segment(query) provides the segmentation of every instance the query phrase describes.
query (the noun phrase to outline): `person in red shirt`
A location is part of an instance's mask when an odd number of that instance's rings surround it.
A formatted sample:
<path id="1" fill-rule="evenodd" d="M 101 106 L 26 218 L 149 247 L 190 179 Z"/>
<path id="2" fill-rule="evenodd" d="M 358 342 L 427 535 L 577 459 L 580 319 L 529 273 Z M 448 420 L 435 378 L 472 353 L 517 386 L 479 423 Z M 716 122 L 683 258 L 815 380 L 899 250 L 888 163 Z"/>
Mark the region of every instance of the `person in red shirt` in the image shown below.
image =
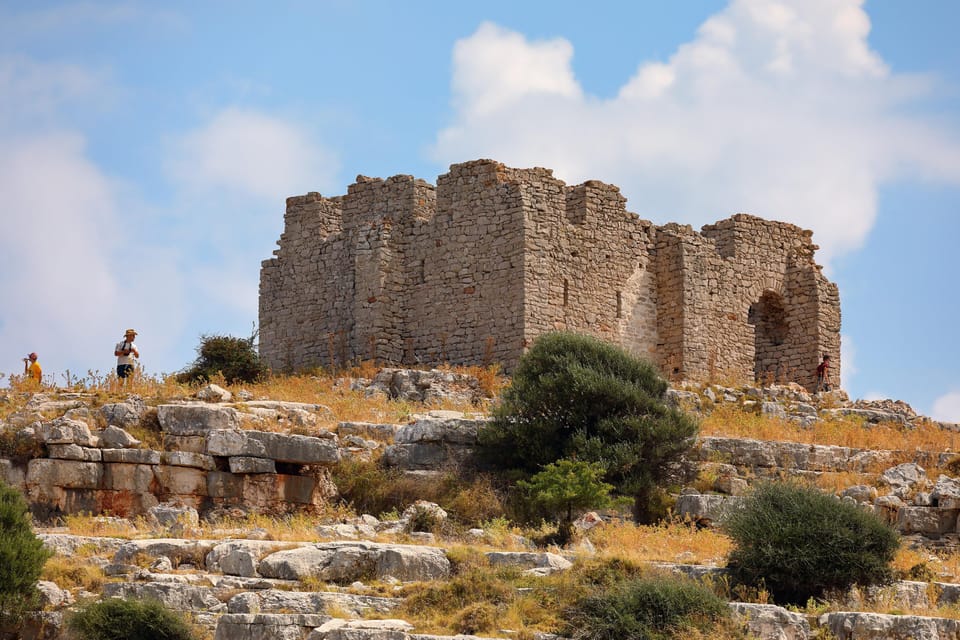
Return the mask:
<path id="1" fill-rule="evenodd" d="M 816 370 L 817 376 L 816 394 L 822 390 L 825 391 L 830 391 L 830 378 L 829 374 L 830 362 L 830 356 L 824 353 L 822 361 L 818 366 Z"/>

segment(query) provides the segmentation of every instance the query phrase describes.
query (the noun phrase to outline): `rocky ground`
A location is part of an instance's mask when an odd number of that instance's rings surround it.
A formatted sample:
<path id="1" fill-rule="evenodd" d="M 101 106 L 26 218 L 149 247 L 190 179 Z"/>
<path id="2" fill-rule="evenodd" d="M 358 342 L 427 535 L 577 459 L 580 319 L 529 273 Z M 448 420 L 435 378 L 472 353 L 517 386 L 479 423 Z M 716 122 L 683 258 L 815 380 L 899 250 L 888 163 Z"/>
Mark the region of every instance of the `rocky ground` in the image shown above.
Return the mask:
<path id="1" fill-rule="evenodd" d="M 17 407 L 4 418 L 0 478 L 25 492 L 38 519 L 38 532 L 61 566 L 57 580 L 41 582 L 45 610 L 34 619 L 30 637 L 58 638 L 63 614 L 78 602 L 100 597 L 152 598 L 189 615 L 209 636 L 218 640 L 428 640 L 443 637 L 424 634 L 397 615 L 411 584 L 450 581 L 466 549 L 488 567 L 512 567 L 535 580 L 568 571 L 597 553 L 590 541 L 593 530 L 614 525 L 593 514 L 579 522 L 582 540 L 570 549 L 538 549 L 523 536 L 480 528 L 455 531 L 441 526 L 446 512 L 431 503 L 416 503 L 392 519 L 325 508 L 338 494 L 329 469 L 345 460 L 381 459 L 384 464 L 427 479 L 466 463 L 486 419 L 481 414 L 427 410 L 430 403 L 453 396 L 468 404 L 476 401 L 477 381 L 445 372 L 386 370 L 373 379 L 341 382 L 355 393 L 401 397 L 423 409 L 401 423 L 343 422 L 328 430 L 331 409 L 325 405 L 243 397 L 210 385 L 189 398 L 147 402 L 135 396 L 104 403 L 93 394 L 54 392 L 1 400 Z M 782 477 L 818 478 L 826 474 L 854 473 L 858 483 L 843 487 L 839 496 L 885 516 L 928 561 L 928 576 L 863 593 L 851 593 L 824 611 L 791 611 L 771 605 L 735 601 L 729 607 L 756 638 L 813 638 L 827 631 L 837 638 L 960 638 L 960 620 L 936 615 L 892 615 L 904 611 L 945 612 L 960 603 L 960 586 L 944 558 L 956 553 L 960 512 L 960 482 L 947 472 L 956 454 L 943 450 L 893 450 L 710 436 L 701 438 L 690 461 L 700 467 L 700 480 L 677 496 L 676 513 L 709 530 L 756 479 Z M 814 398 L 796 386 L 741 388 L 688 385 L 669 390 L 668 400 L 702 414 L 724 405 L 810 427 L 839 415 L 853 417 L 865 425 L 895 424 L 907 429 L 932 424 L 898 401 L 850 402 L 839 392 Z M 654 563 L 658 568 L 703 579 L 723 579 L 722 559 L 694 559 Z M 552 634 L 502 628 L 487 636 L 551 639 Z M 284 514 L 308 513 L 284 532 Z M 426 514 L 434 532 L 420 531 L 413 524 Z M 273 514 L 272 526 L 257 526 L 256 513 Z M 935 428 L 951 434 L 957 425 L 937 424 Z M 153 423 L 153 434 L 139 431 Z"/>

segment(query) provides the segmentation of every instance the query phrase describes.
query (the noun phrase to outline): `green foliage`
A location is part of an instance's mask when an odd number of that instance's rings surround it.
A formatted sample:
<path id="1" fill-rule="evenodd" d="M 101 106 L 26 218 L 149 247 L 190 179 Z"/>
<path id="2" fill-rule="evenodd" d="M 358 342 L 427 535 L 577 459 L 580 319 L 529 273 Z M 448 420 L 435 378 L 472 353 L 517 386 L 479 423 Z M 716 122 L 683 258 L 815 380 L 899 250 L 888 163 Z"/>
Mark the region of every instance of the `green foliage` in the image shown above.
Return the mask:
<path id="1" fill-rule="evenodd" d="M 567 458 L 600 463 L 605 470 L 605 480 L 615 486 L 618 491 L 635 498 L 635 515 L 639 521 L 647 521 L 647 505 L 656 487 L 670 481 L 677 470 L 677 462 L 692 444 L 697 433 L 697 422 L 680 411 L 666 406 L 662 399 L 667 386 L 652 364 L 636 358 L 620 348 L 591 337 L 567 333 L 552 333 L 541 336 L 521 359 L 489 427 L 481 432 L 481 456 L 490 464 L 501 469 L 520 469 L 532 474 L 545 465 Z"/>
<path id="2" fill-rule="evenodd" d="M 244 382 L 251 383 L 258 381 L 267 375 L 268 369 L 260 359 L 255 347 L 255 334 L 249 338 L 241 338 L 219 335 L 202 335 L 197 349 L 198 357 L 190 368 L 177 376 L 178 381 L 185 383 L 200 381 L 207 381 L 221 373 L 228 383 Z"/>
<path id="3" fill-rule="evenodd" d="M 810 598 L 822 598 L 828 591 L 848 588 L 856 583 L 865 586 L 887 582 L 894 576 L 890 564 L 900 543 L 896 532 L 876 516 L 854 505 L 844 503 L 814 488 L 791 483 L 765 483 L 757 487 L 739 507 L 726 516 L 723 526 L 735 545 L 727 561 L 732 577 L 740 583 L 752 586 L 762 585 L 781 603 L 803 604 Z"/>
<path id="4" fill-rule="evenodd" d="M 629 581 L 581 600 L 569 611 L 567 635 L 577 640 L 661 640 L 686 637 L 686 632 L 694 628 L 702 632 L 711 631 L 730 615 L 726 603 L 705 586 L 690 581 L 664 577 L 651 577 Z"/>
<path id="5" fill-rule="evenodd" d="M 575 514 L 591 507 L 601 508 L 610 504 L 610 492 L 615 487 L 602 481 L 604 469 L 600 463 L 590 463 L 581 461 L 561 460 L 544 466 L 542 471 L 536 474 L 528 481 L 519 481 L 518 486 L 534 506 L 546 510 L 551 516 L 563 518 L 557 544 L 567 544 L 572 536 L 572 522 Z"/>
<path id="6" fill-rule="evenodd" d="M 32 531 L 31 520 L 26 502 L 17 490 L 0 482 L 0 622 L 15 621 L 21 617 L 24 612 L 36 603 L 36 584 L 46 560 L 52 555 Z"/>
<path id="7" fill-rule="evenodd" d="M 157 601 L 142 601 L 111 598 L 106 600 L 95 602 L 84 607 L 70 618 L 68 624 L 70 629 L 82 640 L 194 640 L 196 636 L 188 624 L 177 614 L 167 609 Z"/>

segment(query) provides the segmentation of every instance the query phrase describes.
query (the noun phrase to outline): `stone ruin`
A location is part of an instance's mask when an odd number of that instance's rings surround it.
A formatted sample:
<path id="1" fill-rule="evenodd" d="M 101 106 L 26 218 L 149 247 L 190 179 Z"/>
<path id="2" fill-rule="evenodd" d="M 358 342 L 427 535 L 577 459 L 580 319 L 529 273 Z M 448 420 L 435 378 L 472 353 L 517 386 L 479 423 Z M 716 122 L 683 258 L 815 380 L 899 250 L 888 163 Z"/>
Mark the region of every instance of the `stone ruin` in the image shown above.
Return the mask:
<path id="1" fill-rule="evenodd" d="M 444 362 L 454 364 L 501 364 L 508 372 L 537 335 L 556 329 L 595 335 L 654 361 L 669 378 L 690 380 L 725 379 L 797 382 L 811 389 L 821 354 L 830 353 L 834 379 L 840 373 L 840 306 L 837 286 L 828 281 L 815 261 L 812 233 L 790 224 L 738 214 L 697 231 L 675 223 L 658 226 L 627 211 L 617 186 L 593 180 L 569 187 L 545 168 L 516 169 L 488 159 L 456 164 L 433 185 L 405 174 L 383 179 L 360 176 L 344 196 L 328 198 L 314 192 L 286 199 L 285 228 L 272 258 L 262 262 L 259 311 L 261 355 L 273 370 L 288 371 L 320 366 L 341 366 L 361 358 L 410 365 Z"/>

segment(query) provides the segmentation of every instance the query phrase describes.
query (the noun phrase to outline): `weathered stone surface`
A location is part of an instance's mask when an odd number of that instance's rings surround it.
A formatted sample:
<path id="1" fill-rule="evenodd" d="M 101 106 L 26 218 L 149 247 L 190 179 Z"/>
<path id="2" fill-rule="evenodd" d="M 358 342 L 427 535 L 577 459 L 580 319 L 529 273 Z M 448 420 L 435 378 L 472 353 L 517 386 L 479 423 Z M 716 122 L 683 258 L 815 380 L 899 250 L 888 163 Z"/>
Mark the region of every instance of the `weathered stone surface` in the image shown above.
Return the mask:
<path id="1" fill-rule="evenodd" d="M 140 421 L 143 414 L 146 410 L 146 406 L 142 399 L 138 396 L 130 396 L 126 401 L 118 403 L 111 403 L 101 406 L 99 410 L 104 419 L 108 425 L 115 425 L 122 428 L 126 428 L 136 426 Z"/>
<path id="2" fill-rule="evenodd" d="M 888 469 L 882 473 L 879 479 L 881 483 L 891 487 L 893 489 L 893 493 L 899 497 L 904 498 L 912 494 L 926 485 L 927 481 L 927 476 L 925 470 L 916 463 L 904 463 Z"/>
<path id="3" fill-rule="evenodd" d="M 464 418 L 462 413 L 447 411 L 434 411 L 426 416 L 417 416 L 416 421 L 411 424 L 404 425 L 396 432 L 395 439 L 396 444 L 408 444 L 430 442 L 466 445 L 476 445 L 478 430 L 489 422 L 485 419 Z"/>
<path id="4" fill-rule="evenodd" d="M 94 489 L 98 487 L 104 474 L 102 465 L 94 462 L 85 462 L 66 460 L 55 460 L 38 458 L 29 461 L 27 468 L 26 483 L 29 489 L 44 486 L 49 486 L 78 489 Z"/>
<path id="5" fill-rule="evenodd" d="M 197 391 L 196 396 L 198 399 L 210 402 L 230 402 L 232 399 L 232 393 L 216 384 L 210 384 L 206 385 Z"/>
<path id="6" fill-rule="evenodd" d="M 382 442 L 386 442 L 390 443 L 394 442 L 396 431 L 401 427 L 393 424 L 378 424 L 362 422 L 339 422 L 337 429 L 338 434 L 342 437 L 349 436 L 359 436 L 365 438 L 370 438 Z"/>
<path id="7" fill-rule="evenodd" d="M 212 456 L 201 453 L 178 451 L 163 451 L 161 454 L 161 463 L 165 465 L 185 467 L 190 467 L 210 471 L 216 469 L 216 463 Z"/>
<path id="8" fill-rule="evenodd" d="M 226 609 L 226 605 L 217 598 L 211 588 L 178 584 L 156 583 L 106 582 L 103 588 L 104 598 L 117 597 L 130 599 L 158 601 L 167 608 L 180 611 L 218 611 Z"/>
<path id="9" fill-rule="evenodd" d="M 231 473 L 238 474 L 251 474 L 276 473 L 276 465 L 273 459 L 238 456 L 229 457 L 229 468 Z"/>
<path id="10" fill-rule="evenodd" d="M 820 626 L 825 627 L 839 640 L 954 640 L 960 637 L 960 620 L 904 615 L 894 615 L 860 612 L 836 612 L 822 615 L 819 619 Z"/>
<path id="11" fill-rule="evenodd" d="M 321 613 L 331 607 L 358 617 L 368 615 L 371 611 L 381 614 L 387 613 L 401 604 L 401 599 L 357 595 L 334 592 L 303 592 L 269 589 L 240 594 L 230 599 L 227 604 L 228 612 L 233 613 L 283 612 L 292 613 Z"/>
<path id="12" fill-rule="evenodd" d="M 99 434 L 100 446 L 105 449 L 117 449 L 134 448 L 140 445 L 140 441 L 123 429 L 114 425 L 110 425 Z"/>
<path id="13" fill-rule="evenodd" d="M 446 468 L 453 465 L 457 459 L 452 453 L 451 446 L 438 443 L 418 443 L 402 445 L 397 444 L 388 446 L 385 449 L 383 458 L 384 464 L 402 469 L 417 470 L 430 470 Z"/>
<path id="14" fill-rule="evenodd" d="M 931 492 L 931 498 L 933 505 L 943 509 L 960 509 L 960 480 L 943 475 L 940 475 Z"/>
<path id="15" fill-rule="evenodd" d="M 713 494 L 683 493 L 677 499 L 675 509 L 680 517 L 698 523 L 708 524 L 719 522 L 726 510 L 738 503 L 738 499 L 728 496 Z"/>
<path id="16" fill-rule="evenodd" d="M 336 441 L 332 439 L 249 430 L 239 431 L 229 431 L 217 430 L 210 433 L 207 443 L 207 454 L 218 456 L 228 456 L 269 458 L 275 461 L 298 464 L 333 464 L 340 460 L 340 456 Z"/>
<path id="17" fill-rule="evenodd" d="M 958 516 L 960 509 L 952 509 L 948 510 L 931 507 L 904 506 L 898 510 L 897 528 L 904 534 L 918 533 L 928 535 L 939 535 L 956 530 Z"/>
<path id="18" fill-rule="evenodd" d="M 135 493 L 149 493 L 155 491 L 157 487 L 155 472 L 156 467 L 152 465 L 112 463 L 102 465 L 103 473 L 102 488 L 107 490 L 124 491 Z"/>
<path id="19" fill-rule="evenodd" d="M 161 452 L 147 449 L 101 449 L 103 462 L 107 462 L 150 465 L 156 465 L 160 463 L 161 459 Z"/>
<path id="20" fill-rule="evenodd" d="M 408 640 L 407 632 L 413 630 L 414 626 L 405 621 L 396 619 L 364 620 L 347 620 L 334 618 L 312 631 L 306 640 Z"/>
<path id="21" fill-rule="evenodd" d="M 219 617 L 214 640 L 304 640 L 312 629 L 320 626 L 331 618 L 330 616 L 313 614 L 248 614 L 230 613 Z"/>
<path id="22" fill-rule="evenodd" d="M 79 536 L 68 534 L 38 533 L 38 538 L 43 542 L 44 546 L 58 555 L 67 556 L 75 554 L 81 547 L 95 550 L 98 553 L 114 553 L 128 541 L 118 538 L 87 536 Z"/>
<path id="23" fill-rule="evenodd" d="M 20 465 L 15 465 L 11 460 L 5 459 L 0 459 L 0 480 L 10 486 L 25 490 L 26 480 L 26 470 L 24 466 Z"/>
<path id="24" fill-rule="evenodd" d="M 860 418 L 869 423 L 891 422 L 901 424 L 905 424 L 906 420 L 904 416 L 900 414 L 891 412 L 877 410 L 845 407 L 846 408 L 826 409 L 820 412 L 827 416 L 836 416 L 855 417 Z"/>
<path id="25" fill-rule="evenodd" d="M 308 575 L 329 581 L 347 583 L 368 578 L 380 578 L 388 576 L 405 581 L 438 579 L 449 575 L 450 563 L 441 549 L 406 545 L 384 545 L 362 541 L 354 542 L 320 543 L 315 546 L 277 552 L 263 559 L 258 568 L 259 573 L 266 577 L 285 579 L 299 579 Z"/>
<path id="26" fill-rule="evenodd" d="M 84 447 L 74 444 L 53 444 L 47 446 L 49 458 L 93 462 L 98 462 L 102 460 L 101 449 Z"/>
<path id="27" fill-rule="evenodd" d="M 246 577 L 259 577 L 257 567 L 263 557 L 289 546 L 291 544 L 276 541 L 232 540 L 215 545 L 206 556 L 205 561 L 206 566 L 209 571 L 219 571 L 225 574 Z"/>
<path id="28" fill-rule="evenodd" d="M 158 417 L 161 427 L 166 433 L 177 436 L 190 436 L 205 435 L 212 430 L 237 429 L 239 425 L 236 408 L 194 403 L 178 405 L 158 405 Z"/>
<path id="29" fill-rule="evenodd" d="M 731 602 L 729 606 L 736 617 L 742 621 L 751 637 L 760 640 L 806 640 L 810 637 L 811 631 L 809 623 L 803 614 L 790 612 L 783 608 L 775 605 L 754 604 Z"/>
<path id="30" fill-rule="evenodd" d="M 172 504 L 160 504 L 149 509 L 147 514 L 149 519 L 159 527 L 164 528 L 173 528 L 196 527 L 199 525 L 199 515 L 196 509 L 191 507 Z"/>
<path id="31" fill-rule="evenodd" d="M 36 584 L 40 597 L 40 606 L 44 608 L 58 609 L 73 603 L 74 599 L 70 591 L 60 588 L 54 582 L 41 580 Z"/>
<path id="32" fill-rule="evenodd" d="M 260 353 L 266 364 L 276 371 L 339 365 L 361 358 L 400 362 L 501 363 L 508 370 L 515 366 L 529 341 L 558 326 L 599 336 L 650 358 L 666 373 L 689 379 L 707 378 L 712 371 L 725 371 L 743 379 L 789 376 L 812 388 L 820 353 L 833 355 L 832 375 L 840 379 L 840 295 L 815 264 L 812 234 L 792 225 L 739 214 L 696 231 L 679 223 L 657 226 L 628 214 L 619 188 L 592 180 L 580 185 L 566 185 L 545 168 L 513 169 L 490 159 L 452 165 L 434 187 L 413 177 L 359 178 L 342 197 L 326 198 L 314 193 L 288 198 L 283 233 L 275 256 L 261 264 Z M 415 392 L 422 374 L 405 373 L 403 380 L 382 381 L 376 386 L 401 393 Z"/>
<path id="33" fill-rule="evenodd" d="M 207 475 L 203 470 L 191 467 L 184 467 L 160 465 L 153 468 L 159 487 L 159 491 L 163 494 L 182 496 L 195 496 L 202 497 L 208 495 L 208 482 Z"/>
<path id="34" fill-rule="evenodd" d="M 572 566 L 571 562 L 559 555 L 547 552 L 538 553 L 530 552 L 489 552 L 484 554 L 492 566 L 507 566 L 528 569 L 544 570 L 543 575 L 568 569 Z"/>
<path id="35" fill-rule="evenodd" d="M 41 441 L 47 444 L 74 444 L 84 447 L 97 447 L 98 440 L 91 434 L 89 428 L 85 422 L 63 418 L 59 418 L 50 422 L 41 423 L 37 434 Z"/>

